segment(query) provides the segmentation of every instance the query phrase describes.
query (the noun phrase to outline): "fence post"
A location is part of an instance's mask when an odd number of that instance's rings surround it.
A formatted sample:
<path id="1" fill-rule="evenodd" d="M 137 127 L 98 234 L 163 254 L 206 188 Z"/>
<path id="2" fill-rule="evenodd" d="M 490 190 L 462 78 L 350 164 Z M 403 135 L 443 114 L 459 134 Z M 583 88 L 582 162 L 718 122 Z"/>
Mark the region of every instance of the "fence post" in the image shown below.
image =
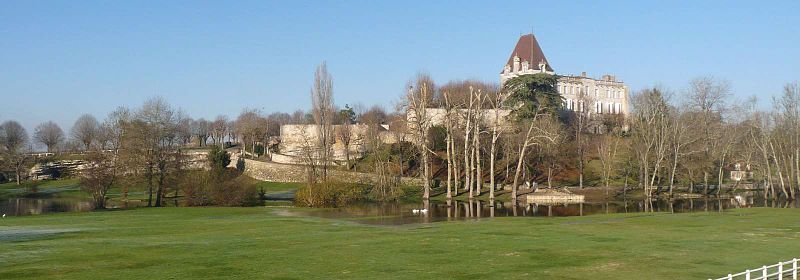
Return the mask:
<path id="1" fill-rule="evenodd" d="M 783 262 L 779 262 L 778 267 L 778 280 L 783 280 Z"/>
<path id="2" fill-rule="evenodd" d="M 746 270 L 746 274 L 745 278 L 746 277 L 745 279 L 747 280 L 751 280 L 750 269 L 748 269 Z"/>
<path id="3" fill-rule="evenodd" d="M 794 258 L 793 261 L 793 270 L 792 274 L 793 280 L 797 280 L 797 276 L 798 270 L 797 263 L 798 259 L 796 258 Z"/>
<path id="4" fill-rule="evenodd" d="M 762 276 L 764 280 L 765 280 L 769 279 L 767 277 L 768 274 L 767 271 L 767 267 L 765 266 L 763 266 L 762 269 L 763 271 Z"/>

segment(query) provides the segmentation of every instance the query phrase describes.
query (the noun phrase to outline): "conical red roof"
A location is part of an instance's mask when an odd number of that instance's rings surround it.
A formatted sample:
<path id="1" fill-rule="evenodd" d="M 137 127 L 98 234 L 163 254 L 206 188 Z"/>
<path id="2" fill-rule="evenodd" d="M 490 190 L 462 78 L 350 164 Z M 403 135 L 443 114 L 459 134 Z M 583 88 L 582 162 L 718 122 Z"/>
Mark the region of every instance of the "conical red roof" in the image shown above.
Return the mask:
<path id="1" fill-rule="evenodd" d="M 513 66 L 513 60 L 514 56 L 518 56 L 521 64 L 524 61 L 528 61 L 530 69 L 540 70 L 539 63 L 543 60 L 546 64 L 546 71 L 554 72 L 546 58 L 534 35 L 532 34 L 527 34 L 520 37 L 513 51 L 510 56 L 506 65 Z"/>

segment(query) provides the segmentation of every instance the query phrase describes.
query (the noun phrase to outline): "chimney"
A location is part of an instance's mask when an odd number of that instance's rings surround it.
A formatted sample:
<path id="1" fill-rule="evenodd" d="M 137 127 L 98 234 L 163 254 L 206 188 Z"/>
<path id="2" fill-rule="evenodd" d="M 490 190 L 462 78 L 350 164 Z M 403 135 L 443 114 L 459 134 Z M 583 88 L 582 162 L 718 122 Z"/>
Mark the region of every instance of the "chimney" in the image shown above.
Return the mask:
<path id="1" fill-rule="evenodd" d="M 581 77 L 585 77 L 583 78 L 587 77 L 587 73 L 585 71 L 581 73 Z"/>

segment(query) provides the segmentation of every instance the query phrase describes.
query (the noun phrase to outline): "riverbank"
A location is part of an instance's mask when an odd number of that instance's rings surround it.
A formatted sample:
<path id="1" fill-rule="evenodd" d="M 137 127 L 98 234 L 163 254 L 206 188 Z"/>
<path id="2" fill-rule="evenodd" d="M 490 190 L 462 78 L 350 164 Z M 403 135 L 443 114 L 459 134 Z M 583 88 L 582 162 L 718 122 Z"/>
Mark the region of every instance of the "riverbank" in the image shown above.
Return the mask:
<path id="1" fill-rule="evenodd" d="M 388 227 L 368 226 L 342 220 L 307 217 L 304 212 L 313 210 L 281 207 L 258 207 L 254 208 L 160 208 L 45 215 L 0 219 L 0 279 L 133 279 L 137 278 L 168 279 L 214 278 L 219 279 L 401 278 L 410 279 L 428 278 L 563 279 L 705 279 L 795 257 L 800 250 L 800 226 L 793 222 L 800 218 L 800 211 L 793 209 L 744 209 L 722 212 L 675 214 L 622 214 L 540 219 L 498 218 L 466 222 L 449 222 Z"/>

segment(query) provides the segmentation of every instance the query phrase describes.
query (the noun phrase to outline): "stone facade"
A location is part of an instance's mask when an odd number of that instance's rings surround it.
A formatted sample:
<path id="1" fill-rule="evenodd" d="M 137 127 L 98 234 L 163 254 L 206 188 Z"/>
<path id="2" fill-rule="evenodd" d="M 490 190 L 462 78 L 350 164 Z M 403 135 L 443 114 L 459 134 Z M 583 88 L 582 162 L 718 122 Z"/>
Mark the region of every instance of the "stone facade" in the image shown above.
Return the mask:
<path id="1" fill-rule="evenodd" d="M 288 163 L 300 163 L 302 160 L 298 158 L 306 154 L 309 147 L 315 147 L 319 140 L 319 131 L 317 125 L 282 125 L 280 129 L 281 139 L 277 153 L 272 154 L 273 161 Z M 364 124 L 354 124 L 350 126 L 350 142 L 346 148 L 341 136 L 346 129 L 341 125 L 334 125 L 333 128 L 334 143 L 332 147 L 333 151 L 333 159 L 336 161 L 345 161 L 346 157 L 345 151 L 349 152 L 350 158 L 355 159 L 362 157 L 366 151 L 366 143 L 369 130 L 369 126 Z M 383 143 L 392 144 L 398 141 L 394 134 L 389 132 L 387 127 L 379 127 L 378 136 L 379 140 Z"/>
<path id="2" fill-rule="evenodd" d="M 494 109 L 483 109 L 481 112 L 481 125 L 487 127 L 492 127 L 496 121 L 501 125 L 506 124 L 506 118 L 511 112 L 511 110 L 501 109 L 496 110 Z M 435 126 L 443 126 L 445 122 L 448 113 L 446 109 L 442 108 L 427 108 L 425 112 L 427 119 L 425 123 L 429 128 Z M 451 112 L 450 113 L 457 123 L 465 123 L 464 119 L 467 111 L 466 109 L 458 109 Z M 407 115 L 407 119 L 410 131 L 414 131 L 416 115 L 413 110 L 408 110 Z"/>
<path id="3" fill-rule="evenodd" d="M 252 178 L 263 181 L 278 182 L 306 182 L 307 178 L 306 167 L 302 165 L 285 164 L 281 164 L 273 162 L 266 162 L 244 159 L 244 174 Z M 344 171 L 338 170 L 329 170 L 329 176 L 343 182 L 355 183 L 372 184 L 376 182 L 377 178 L 374 174 Z M 405 177 L 400 180 L 406 184 L 422 184 L 419 178 L 409 178 Z M 230 167 L 235 167 L 238 159 L 233 156 Z"/>
<path id="4" fill-rule="evenodd" d="M 619 114 L 628 115 L 629 111 L 629 88 L 621 81 L 616 80 L 615 76 L 605 75 L 600 79 L 594 79 L 586 76 L 585 72 L 578 76 L 560 76 L 558 82 L 557 89 L 564 99 L 564 108 L 574 111 L 582 112 L 587 109 L 589 114 Z"/>
<path id="5" fill-rule="evenodd" d="M 558 91 L 564 98 L 564 108 L 574 111 L 586 111 L 590 114 L 620 114 L 627 115 L 629 111 L 629 88 L 621 81 L 612 75 L 604 75 L 599 79 L 588 77 L 584 71 L 581 75 L 559 75 L 557 87 Z M 556 74 L 548 62 L 535 38 L 532 34 L 521 36 L 500 75 L 501 86 L 509 79 L 522 75 L 541 73 Z"/>

